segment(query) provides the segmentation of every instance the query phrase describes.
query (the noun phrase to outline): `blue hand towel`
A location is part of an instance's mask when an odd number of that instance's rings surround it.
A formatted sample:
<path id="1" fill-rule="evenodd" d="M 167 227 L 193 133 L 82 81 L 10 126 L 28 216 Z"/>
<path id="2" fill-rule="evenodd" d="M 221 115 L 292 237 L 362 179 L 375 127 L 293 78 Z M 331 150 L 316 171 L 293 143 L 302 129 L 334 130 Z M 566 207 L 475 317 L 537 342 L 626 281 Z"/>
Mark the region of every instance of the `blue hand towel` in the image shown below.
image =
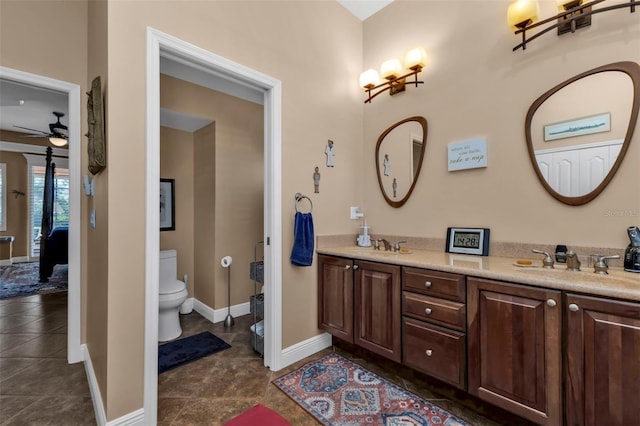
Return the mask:
<path id="1" fill-rule="evenodd" d="M 293 265 L 300 266 L 311 266 L 312 264 L 314 249 L 314 231 L 312 215 L 311 213 L 306 213 L 296 212 L 294 226 L 294 242 L 290 258 Z"/>

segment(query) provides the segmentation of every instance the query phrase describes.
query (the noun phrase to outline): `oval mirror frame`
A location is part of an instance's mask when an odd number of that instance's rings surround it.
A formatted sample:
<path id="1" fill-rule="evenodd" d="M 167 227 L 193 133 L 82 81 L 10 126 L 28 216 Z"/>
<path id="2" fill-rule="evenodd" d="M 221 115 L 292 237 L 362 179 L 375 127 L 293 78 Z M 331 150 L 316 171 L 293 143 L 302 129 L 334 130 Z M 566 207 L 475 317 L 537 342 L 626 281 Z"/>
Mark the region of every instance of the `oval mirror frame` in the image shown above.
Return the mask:
<path id="1" fill-rule="evenodd" d="M 400 121 L 394 124 L 384 131 L 377 140 L 375 152 L 376 168 L 377 176 L 380 190 L 385 200 L 391 207 L 398 208 L 405 204 L 412 193 L 420 174 L 426 149 L 427 137 L 427 121 L 424 117 L 418 116 L 414 116 Z M 413 181 L 405 196 L 401 200 L 397 201 L 392 200 L 387 194 L 384 188 L 381 174 L 380 159 L 379 151 L 382 143 L 388 134 L 398 127 L 409 122 L 416 122 L 422 126 L 422 149 L 420 155 L 420 157 Z"/>
<path id="2" fill-rule="evenodd" d="M 534 169 L 539 180 L 548 193 L 558 200 L 568 205 L 577 206 L 588 203 L 598 196 L 610 182 L 618 169 L 626 153 L 632 138 L 637 120 L 640 107 L 640 65 L 634 62 L 624 61 L 601 66 L 577 75 L 557 85 L 535 100 L 527 112 L 525 123 L 525 134 L 529 155 Z M 633 92 L 632 110 L 630 116 L 630 120 L 620 152 L 615 162 L 600 184 L 590 192 L 584 195 L 573 197 L 566 196 L 559 193 L 547 182 L 538 166 L 535 154 L 531 128 L 533 117 L 540 106 L 549 98 L 560 90 L 574 82 L 586 77 L 600 73 L 614 71 L 626 73 L 632 80 Z"/>

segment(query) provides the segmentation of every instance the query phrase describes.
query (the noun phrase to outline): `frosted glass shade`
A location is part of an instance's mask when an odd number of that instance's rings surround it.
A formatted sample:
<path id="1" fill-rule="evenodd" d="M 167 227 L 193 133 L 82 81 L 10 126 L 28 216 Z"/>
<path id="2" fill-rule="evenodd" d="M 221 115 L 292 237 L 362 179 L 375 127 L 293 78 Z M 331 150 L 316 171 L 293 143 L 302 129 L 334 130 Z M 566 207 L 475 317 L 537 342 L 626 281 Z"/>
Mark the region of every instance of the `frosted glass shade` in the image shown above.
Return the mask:
<path id="1" fill-rule="evenodd" d="M 366 89 L 377 86 L 380 80 L 378 72 L 374 69 L 369 69 L 364 72 L 360 74 L 360 86 Z"/>
<path id="2" fill-rule="evenodd" d="M 49 140 L 53 145 L 60 147 L 67 145 L 67 140 L 63 138 L 55 137 L 50 137 Z"/>
<path id="3" fill-rule="evenodd" d="M 381 65 L 380 74 L 383 78 L 388 79 L 394 79 L 401 75 L 401 65 L 398 59 L 392 59 L 385 62 Z"/>
<path id="4" fill-rule="evenodd" d="M 406 69 L 424 68 L 426 65 L 426 61 L 427 57 L 424 49 L 420 47 L 409 50 L 405 57 L 405 61 L 404 65 Z"/>
<path id="5" fill-rule="evenodd" d="M 539 13 L 539 6 L 537 0 L 517 0 L 509 5 L 507 13 L 507 19 L 508 25 L 514 28 L 518 28 L 518 26 L 529 21 L 536 21 Z"/>

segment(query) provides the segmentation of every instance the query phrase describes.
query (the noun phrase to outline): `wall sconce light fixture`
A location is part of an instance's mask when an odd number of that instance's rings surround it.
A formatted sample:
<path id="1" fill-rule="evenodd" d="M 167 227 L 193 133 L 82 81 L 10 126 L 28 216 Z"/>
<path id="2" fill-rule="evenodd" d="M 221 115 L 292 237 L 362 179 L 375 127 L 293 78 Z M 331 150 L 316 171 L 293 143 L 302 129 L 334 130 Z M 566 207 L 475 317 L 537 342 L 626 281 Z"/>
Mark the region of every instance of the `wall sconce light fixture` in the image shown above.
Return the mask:
<path id="1" fill-rule="evenodd" d="M 522 34 L 522 42 L 513 48 L 513 52 L 519 49 L 525 50 L 527 43 L 552 30 L 557 27 L 557 34 L 561 35 L 569 32 L 573 33 L 578 29 L 590 26 L 592 15 L 621 8 L 630 8 L 631 13 L 635 12 L 635 6 L 640 5 L 640 1 L 627 1 L 595 9 L 594 6 L 606 0 L 594 0 L 583 3 L 583 0 L 555 0 L 560 10 L 556 15 L 537 22 L 539 11 L 538 0 L 517 0 L 509 5 L 507 13 L 508 24 L 516 30 L 515 34 Z M 525 32 L 539 27 L 543 28 L 533 35 L 528 37 Z"/>
<path id="2" fill-rule="evenodd" d="M 399 60 L 393 59 L 386 61 L 381 65 L 380 74 L 374 69 L 370 69 L 364 72 L 360 76 L 360 86 L 366 90 L 367 98 L 363 103 L 370 103 L 373 98 L 382 93 L 388 90 L 391 96 L 406 90 L 406 84 L 415 84 L 416 87 L 424 82 L 418 80 L 417 74 L 420 73 L 426 64 L 426 51 L 422 48 L 418 47 L 411 50 L 406 54 L 404 64 L 404 71 Z M 415 77 L 413 81 L 406 81 L 411 76 Z M 380 83 L 380 76 L 387 81 Z"/>

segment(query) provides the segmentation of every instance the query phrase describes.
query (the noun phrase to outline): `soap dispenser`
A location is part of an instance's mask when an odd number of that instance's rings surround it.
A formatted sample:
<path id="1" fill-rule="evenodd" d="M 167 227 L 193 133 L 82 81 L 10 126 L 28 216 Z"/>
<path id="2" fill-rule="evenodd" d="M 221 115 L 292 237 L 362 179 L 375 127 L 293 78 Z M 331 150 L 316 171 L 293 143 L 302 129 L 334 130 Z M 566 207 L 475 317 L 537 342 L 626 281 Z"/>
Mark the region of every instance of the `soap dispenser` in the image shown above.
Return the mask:
<path id="1" fill-rule="evenodd" d="M 371 242 L 369 232 L 369 227 L 367 224 L 367 222 L 365 218 L 364 224 L 360 226 L 361 230 L 361 232 L 357 239 L 357 242 L 358 246 L 365 247 L 369 247 L 371 246 Z"/>

